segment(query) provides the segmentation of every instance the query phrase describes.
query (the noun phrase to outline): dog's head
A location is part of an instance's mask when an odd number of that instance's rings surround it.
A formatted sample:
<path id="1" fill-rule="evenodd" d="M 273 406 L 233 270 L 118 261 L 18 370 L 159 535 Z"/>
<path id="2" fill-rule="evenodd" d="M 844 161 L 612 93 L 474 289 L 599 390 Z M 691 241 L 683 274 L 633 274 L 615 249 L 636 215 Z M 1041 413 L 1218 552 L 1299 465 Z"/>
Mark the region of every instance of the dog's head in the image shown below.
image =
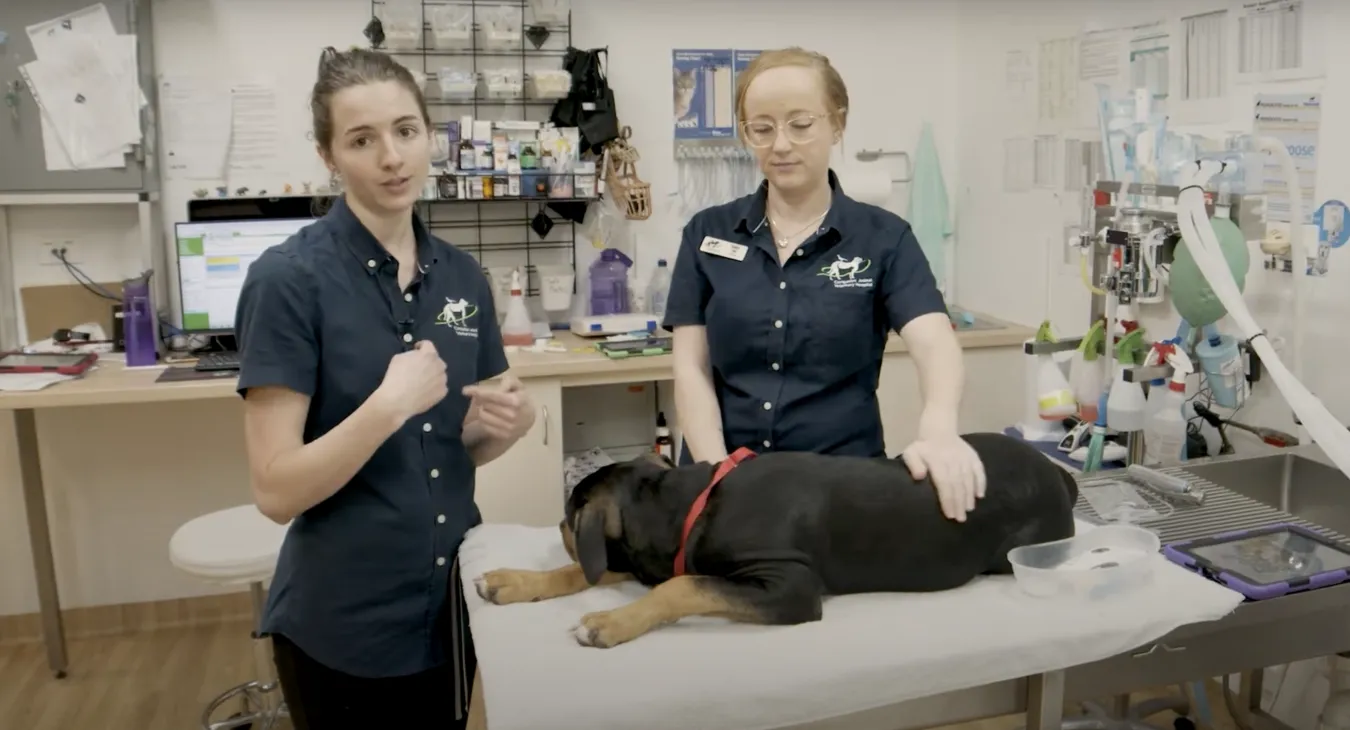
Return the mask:
<path id="1" fill-rule="evenodd" d="M 565 506 L 565 515 L 560 527 L 563 543 L 570 557 L 580 565 L 588 583 L 594 586 L 609 568 L 608 543 L 623 537 L 623 508 L 631 502 L 638 488 L 659 479 L 673 464 L 668 458 L 654 454 L 645 454 L 632 460 L 602 467 L 580 481 L 573 489 Z"/>

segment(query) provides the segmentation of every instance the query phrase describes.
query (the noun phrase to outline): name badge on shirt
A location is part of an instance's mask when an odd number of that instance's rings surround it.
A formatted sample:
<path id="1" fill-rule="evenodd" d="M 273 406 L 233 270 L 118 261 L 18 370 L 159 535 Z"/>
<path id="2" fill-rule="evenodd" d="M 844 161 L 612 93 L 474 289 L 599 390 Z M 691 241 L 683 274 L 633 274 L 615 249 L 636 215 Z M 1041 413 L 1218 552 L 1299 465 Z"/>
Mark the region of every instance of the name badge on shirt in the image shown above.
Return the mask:
<path id="1" fill-rule="evenodd" d="M 734 243 L 706 235 L 699 250 L 705 253 L 742 262 L 747 254 L 748 248 L 744 245 Z"/>

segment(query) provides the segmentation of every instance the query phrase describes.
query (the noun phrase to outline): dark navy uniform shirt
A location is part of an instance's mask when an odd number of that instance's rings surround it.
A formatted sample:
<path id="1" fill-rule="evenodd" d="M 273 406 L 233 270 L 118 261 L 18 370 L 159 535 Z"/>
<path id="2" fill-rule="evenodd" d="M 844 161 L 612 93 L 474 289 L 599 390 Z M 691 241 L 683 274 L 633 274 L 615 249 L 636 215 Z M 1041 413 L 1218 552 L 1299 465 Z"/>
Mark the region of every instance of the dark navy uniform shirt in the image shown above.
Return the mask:
<path id="1" fill-rule="evenodd" d="M 847 198 L 831 171 L 832 206 L 816 232 L 782 266 L 765 213 L 767 183 L 750 196 L 699 212 L 685 228 L 672 279 L 663 326 L 705 325 L 714 382 L 728 451 L 745 446 L 757 451 L 783 450 L 866 456 L 886 454 L 876 391 L 887 336 L 920 315 L 947 311 L 927 261 L 908 223 L 891 212 Z"/>
<path id="2" fill-rule="evenodd" d="M 460 433 L 468 406 L 462 387 L 502 374 L 508 367 L 487 281 L 474 257 L 430 236 L 420 221 L 414 220 L 419 270 L 407 291 L 398 290 L 398 264 L 340 198 L 326 216 L 262 255 L 249 268 L 235 319 L 241 359 L 239 390 L 277 385 L 312 397 L 304 434 L 305 443 L 318 439 L 351 415 L 379 387 L 391 358 L 425 339 L 434 343 L 447 368 L 449 395 L 429 412 L 413 418 L 383 444 L 345 487 L 293 520 L 283 545 L 262 625 L 263 633 L 282 633 L 318 662 L 347 674 L 366 677 L 403 676 L 445 664 L 450 611 L 445 610 L 456 552 L 465 532 L 481 520 L 474 502 L 475 468 Z"/>

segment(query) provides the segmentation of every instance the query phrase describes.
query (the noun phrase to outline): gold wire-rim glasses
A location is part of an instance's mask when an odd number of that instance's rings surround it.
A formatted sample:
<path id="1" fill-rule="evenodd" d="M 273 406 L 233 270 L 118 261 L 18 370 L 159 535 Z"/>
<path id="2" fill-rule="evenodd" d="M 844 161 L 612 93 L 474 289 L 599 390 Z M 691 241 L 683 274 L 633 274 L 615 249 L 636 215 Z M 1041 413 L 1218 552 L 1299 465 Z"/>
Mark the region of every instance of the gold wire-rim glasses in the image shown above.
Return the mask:
<path id="1" fill-rule="evenodd" d="M 833 114 L 828 112 L 799 114 L 784 121 L 772 120 L 743 121 L 739 123 L 742 138 L 748 146 L 760 149 L 770 147 L 775 143 L 779 134 L 785 134 L 792 145 L 808 144 L 818 137 L 819 128 L 815 123 L 823 119 L 827 120 L 836 114 L 842 116 L 846 110 L 841 108 Z M 771 125 L 773 130 L 764 130 L 762 139 L 756 139 L 756 135 L 749 130 L 751 125 Z M 792 127 L 792 123 L 809 120 L 811 125 L 804 129 Z M 794 135 L 793 129 L 799 133 Z"/>

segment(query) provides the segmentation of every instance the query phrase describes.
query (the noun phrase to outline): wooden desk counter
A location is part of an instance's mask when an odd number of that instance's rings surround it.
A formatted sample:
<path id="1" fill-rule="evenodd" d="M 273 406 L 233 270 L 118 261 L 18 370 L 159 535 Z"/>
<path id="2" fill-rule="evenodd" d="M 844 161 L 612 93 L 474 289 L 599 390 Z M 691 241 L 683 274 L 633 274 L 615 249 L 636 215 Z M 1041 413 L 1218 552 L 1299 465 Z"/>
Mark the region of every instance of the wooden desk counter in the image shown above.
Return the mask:
<path id="1" fill-rule="evenodd" d="M 42 626 L 50 667 L 57 677 L 63 677 L 68 663 L 38 440 L 37 411 L 48 409 L 195 401 L 236 398 L 236 378 L 232 372 L 207 380 L 157 384 L 162 368 L 130 369 L 109 359 L 82 378 L 56 384 L 37 392 L 0 392 L 0 411 L 14 411 L 20 479 L 33 558 Z M 562 439 L 549 437 L 550 430 L 559 428 L 563 389 L 582 386 L 663 381 L 673 379 L 673 355 L 611 359 L 592 350 L 590 341 L 565 332 L 554 337 L 568 352 L 515 351 L 507 354 L 513 374 L 533 385 L 542 415 L 534 427 L 541 437 L 521 446 L 518 460 L 498 460 L 479 471 L 480 482 L 496 482 L 500 487 L 490 491 L 498 503 L 483 508 L 538 502 L 529 494 L 511 491 L 538 482 L 537 465 L 547 462 L 563 464 Z M 994 382 L 1004 380 L 1011 350 L 1035 335 L 1033 329 L 978 316 L 977 327 L 956 333 L 964 349 L 989 348 L 988 356 L 972 354 L 969 360 L 968 386 L 976 389 L 966 410 L 982 413 L 1003 389 Z M 912 363 L 903 357 L 888 357 L 882 367 L 904 375 L 882 385 L 892 391 L 887 397 L 896 398 L 896 390 L 913 391 Z M 907 406 L 892 409 L 886 429 L 901 435 L 910 426 Z M 885 353 L 903 353 L 907 350 L 900 337 L 891 337 Z M 529 476 L 513 472 L 523 464 Z M 550 511 L 561 505 L 542 505 Z M 550 525 L 558 518 L 549 512 Z M 541 512 L 530 520 L 543 520 Z"/>
<path id="2" fill-rule="evenodd" d="M 41 391 L 25 392 L 0 392 L 0 411 L 70 407 L 188 401 L 236 397 L 236 378 L 231 374 L 208 380 L 173 383 L 156 383 L 162 368 L 128 369 L 115 361 L 105 361 L 85 377 L 53 385 Z M 612 359 L 589 349 L 591 341 L 566 332 L 557 332 L 554 341 L 570 350 L 565 353 L 518 351 L 507 353 L 512 373 L 520 378 L 558 378 L 567 387 L 672 379 L 673 357 L 669 355 Z M 1016 345 L 1034 336 L 1034 329 L 981 317 L 981 322 L 1003 326 L 997 329 L 979 329 L 957 332 L 963 348 L 1003 347 Z M 886 354 L 907 352 L 902 338 L 890 337 Z"/>

